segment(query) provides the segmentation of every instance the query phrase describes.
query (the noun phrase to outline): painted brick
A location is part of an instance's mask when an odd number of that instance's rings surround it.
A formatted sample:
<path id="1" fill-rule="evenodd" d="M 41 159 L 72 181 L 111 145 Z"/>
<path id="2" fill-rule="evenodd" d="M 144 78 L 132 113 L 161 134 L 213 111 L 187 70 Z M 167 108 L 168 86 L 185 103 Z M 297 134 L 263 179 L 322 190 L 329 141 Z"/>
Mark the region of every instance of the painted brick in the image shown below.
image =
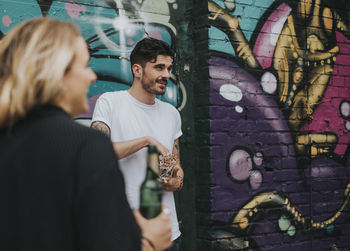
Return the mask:
<path id="1" fill-rule="evenodd" d="M 282 202 L 287 198 L 291 208 L 295 208 L 307 218 L 311 212 L 314 220 L 328 219 L 341 206 L 345 199 L 343 193 L 349 181 L 349 172 L 346 164 L 347 152 L 338 159 L 332 155 L 320 155 L 314 158 L 309 154 L 316 150 L 309 146 L 317 147 L 316 138 L 310 138 L 312 143 L 306 143 L 304 149 L 297 149 L 298 135 L 308 132 L 316 133 L 331 132 L 336 133 L 344 128 L 342 119 L 333 115 L 338 113 L 341 98 L 349 99 L 350 94 L 346 94 L 349 88 L 348 79 L 350 75 L 349 63 L 349 41 L 339 39 L 339 34 L 333 33 L 332 37 L 338 36 L 336 42 L 342 51 L 336 58 L 340 65 L 331 70 L 331 80 L 321 83 L 313 83 L 315 90 L 326 86 L 325 91 L 318 94 L 317 101 L 311 101 L 311 93 L 294 90 L 293 95 L 298 92 L 298 98 L 310 100 L 310 105 L 318 104 L 321 110 L 314 109 L 312 118 L 301 114 L 306 112 L 307 103 L 295 103 L 291 109 L 281 102 L 283 98 L 282 91 L 289 92 L 293 79 L 285 81 L 290 81 L 285 90 L 277 75 L 270 75 L 271 79 L 267 83 L 271 85 L 276 77 L 276 89 L 280 91 L 267 94 L 264 88 L 263 76 L 270 72 L 276 74 L 269 67 L 275 62 L 286 60 L 291 68 L 284 67 L 280 72 L 293 78 L 294 59 L 285 59 L 286 54 L 277 54 L 274 47 L 269 47 L 267 42 L 283 40 L 279 33 L 284 26 L 288 25 L 286 20 L 287 14 L 298 15 L 290 11 L 293 7 L 290 1 L 275 1 L 248 1 L 235 1 L 236 9 L 229 14 L 241 16 L 240 29 L 248 42 L 247 46 L 235 47 L 233 39 L 229 45 L 226 37 L 209 37 L 209 44 L 226 54 L 233 50 L 232 55 L 222 56 L 216 52 L 210 54 L 209 66 L 211 110 L 211 141 L 216 146 L 212 147 L 210 157 L 214 159 L 210 164 L 213 169 L 211 195 L 213 199 L 211 207 L 220 212 L 213 212 L 212 217 L 217 220 L 232 218 L 249 200 L 254 205 L 261 203 L 255 200 L 262 192 L 272 190 L 280 192 Z M 256 241 L 260 250 L 319 250 L 324 247 L 330 248 L 334 241 L 338 244 L 333 248 L 350 246 L 349 242 L 339 241 L 345 234 L 329 236 L 329 238 L 315 237 L 307 226 L 298 225 L 294 237 L 277 230 L 278 220 L 281 214 L 289 214 L 278 201 L 263 205 L 264 211 L 258 206 L 257 218 L 249 221 L 249 237 Z M 250 68 L 242 56 L 249 46 L 258 55 L 259 53 L 263 64 L 273 63 L 264 69 L 255 70 Z M 241 154 L 232 159 L 231 170 L 237 178 L 230 181 L 223 170 L 232 148 L 242 148 Z M 294 26 L 297 32 L 298 40 L 306 44 L 302 30 L 308 32 L 305 20 L 294 18 Z M 261 168 L 251 167 L 249 157 L 256 152 L 263 154 Z M 254 189 L 248 183 L 257 178 L 251 176 L 252 171 L 260 171 L 261 186 Z M 210 24 L 226 33 L 228 39 L 235 34 L 229 32 L 224 21 L 219 22 Z M 304 80 L 312 74 L 313 69 L 303 69 Z M 217 107 L 232 107 L 232 112 L 225 113 Z M 219 250 L 232 250 L 232 244 L 227 243 Z M 266 28 L 268 24 L 267 19 L 272 13 L 273 26 Z M 349 141 L 339 142 L 338 147 L 347 148 Z M 336 224 L 346 232 L 350 233 L 340 220 Z M 296 118 L 290 115 L 293 109 L 301 111 Z M 219 90 L 223 86 L 228 88 L 224 96 Z M 243 108 L 238 115 L 234 110 L 237 105 Z M 312 242 L 322 239 L 322 244 L 316 247 Z M 240 231 L 242 241 L 248 231 Z M 339 120 L 339 127 L 335 130 L 334 123 Z M 223 8 L 223 1 L 215 1 Z M 338 11 L 335 3 L 332 11 Z M 225 120 L 232 122 L 229 128 Z M 307 48 L 301 50 L 305 56 Z M 237 93 L 237 87 L 241 92 L 241 97 Z M 344 133 L 339 133 L 338 137 L 343 137 Z M 240 206 L 233 201 L 241 201 Z M 266 44 L 266 48 L 258 48 Z M 312 67 L 318 67 L 316 62 Z M 322 149 L 315 149 L 320 153 Z M 232 95 L 228 95 L 231 89 Z"/>
<path id="2" fill-rule="evenodd" d="M 278 228 L 280 216 L 288 214 L 281 204 L 287 197 L 291 207 L 295 207 L 305 216 L 321 221 L 334 215 L 346 199 L 345 190 L 350 181 L 350 171 L 348 158 L 349 132 L 345 127 L 350 115 L 344 119 L 339 114 L 339 104 L 344 100 L 350 103 L 350 48 L 349 33 L 343 32 L 334 21 L 333 26 L 337 32 L 323 33 L 326 38 L 318 39 L 316 34 L 306 34 L 313 29 L 307 29 L 309 19 L 297 18 L 297 10 L 290 11 L 298 1 L 252 0 L 234 0 L 235 10 L 226 10 L 231 17 L 240 16 L 239 27 L 247 43 L 239 48 L 231 40 L 236 34 L 222 21 L 208 20 L 208 2 L 199 0 L 179 0 L 171 1 L 159 0 L 156 5 L 146 11 L 142 10 L 143 15 L 154 14 L 156 26 L 168 30 L 171 26 L 177 33 L 170 36 L 177 52 L 181 70 L 177 77 L 184 85 L 188 100 L 181 112 L 183 121 L 182 152 L 181 156 L 186 174 L 185 182 L 189 182 L 181 192 L 178 199 L 180 207 L 179 217 L 183 218 L 183 241 L 182 250 L 234 250 L 233 237 L 237 241 L 253 240 L 259 250 L 350 250 L 349 204 L 334 223 L 334 233 L 328 235 L 326 230 L 311 230 L 308 225 L 299 224 L 293 237 Z M 14 7 L 26 1 L 7 1 L 0 3 L 1 8 L 11 17 L 14 24 L 46 11 L 53 17 L 67 17 L 67 4 L 73 4 L 88 9 L 77 14 L 91 17 L 100 12 L 105 17 L 114 18 L 119 11 L 112 9 L 113 1 L 78 0 L 72 1 L 51 1 L 57 6 L 50 11 L 50 3 L 45 3 L 39 9 L 37 0 L 27 5 L 26 13 L 21 13 L 21 8 Z M 292 89 L 299 58 L 306 57 L 311 47 L 325 47 L 325 52 L 337 45 L 340 49 L 329 73 L 320 66 L 322 62 L 308 62 L 306 58 L 300 63 L 304 77 L 296 89 Z M 249 226 L 246 230 L 229 228 L 234 217 L 241 211 L 243 206 L 252 201 L 253 218 L 249 220 Z M 295 56 L 286 36 L 280 36 L 281 29 L 288 25 L 287 16 L 290 12 L 293 16 L 294 26 L 297 34 L 289 37 L 298 39 L 301 54 Z M 321 0 L 321 13 L 313 17 L 322 16 L 324 7 L 330 7 L 333 14 L 341 11 L 346 16 L 350 16 L 350 3 L 344 0 L 331 2 L 329 6 Z M 317 156 L 311 156 L 312 149 L 310 144 L 305 144 L 305 150 L 297 150 L 298 137 L 312 132 L 311 145 L 319 152 Z M 258 196 L 268 191 L 277 191 L 282 195 L 271 202 L 259 204 Z M 97 33 L 80 19 L 72 19 L 81 26 L 84 37 L 88 38 Z M 319 69 L 322 79 L 328 74 L 331 78 L 325 82 L 309 84 L 314 69 Z M 137 15 L 139 10 L 129 1 L 121 1 L 121 10 L 128 10 L 130 14 Z M 283 100 L 292 92 L 306 102 L 295 102 L 291 108 Z M 289 65 L 282 67 L 280 73 L 288 75 L 289 81 L 281 79 L 273 65 L 284 60 Z M 232 159 L 231 169 L 234 173 L 227 172 L 227 163 L 233 148 L 239 147 L 242 151 Z M 250 49 L 260 65 L 256 68 L 252 67 L 245 59 Z M 322 141 L 322 136 L 325 132 L 337 135 L 337 141 L 331 143 Z M 132 79 L 119 68 L 112 72 L 115 79 Z M 279 48 L 291 48 L 283 54 L 276 51 L 276 43 L 283 40 L 286 45 Z M 4 18 L 0 24 L 0 38 L 13 26 L 5 27 Z M 107 91 L 101 83 L 91 86 L 101 93 Z M 256 152 L 264 155 L 260 165 L 254 164 L 261 159 L 253 159 Z M 228 86 L 226 98 L 219 92 L 223 84 Z M 226 231 L 227 239 L 219 238 L 217 234 L 221 229 Z M 114 67 L 118 62 L 108 59 L 101 68 L 106 68 L 111 62 Z M 92 57 L 93 68 L 99 69 L 101 65 Z M 310 116 L 304 116 L 310 107 L 316 104 Z M 226 1 L 214 0 L 219 6 L 224 7 Z M 210 27 L 217 29 L 217 33 L 208 33 Z M 105 50 L 109 55 L 116 55 L 115 51 Z M 136 4 L 149 3 L 152 0 L 143 0 Z M 157 29 L 154 34 L 166 38 Z M 298 113 L 297 119 L 291 116 L 293 111 Z M 350 114 L 346 104 L 343 112 Z M 313 94 L 317 95 L 317 100 L 312 100 Z M 218 51 L 209 51 L 214 46 Z M 106 79 L 108 74 L 100 73 Z M 210 34 L 220 34 L 216 38 Z M 273 21 L 269 27 L 269 18 Z M 320 30 L 324 28 L 322 20 Z M 117 85 L 112 81 L 112 88 Z M 242 95 L 237 94 L 237 87 Z M 266 76 L 266 82 L 261 81 Z M 194 203 L 184 203 L 190 200 Z"/>

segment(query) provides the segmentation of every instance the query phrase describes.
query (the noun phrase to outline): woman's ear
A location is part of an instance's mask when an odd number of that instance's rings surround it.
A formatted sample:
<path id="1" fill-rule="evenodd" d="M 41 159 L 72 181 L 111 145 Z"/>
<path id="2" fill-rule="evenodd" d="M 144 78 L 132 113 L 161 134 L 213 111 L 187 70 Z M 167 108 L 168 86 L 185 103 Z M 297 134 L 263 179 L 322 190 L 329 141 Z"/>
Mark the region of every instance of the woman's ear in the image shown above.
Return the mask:
<path id="1" fill-rule="evenodd" d="M 133 74 L 135 78 L 141 78 L 143 70 L 142 66 L 138 64 L 134 64 L 132 67 Z"/>

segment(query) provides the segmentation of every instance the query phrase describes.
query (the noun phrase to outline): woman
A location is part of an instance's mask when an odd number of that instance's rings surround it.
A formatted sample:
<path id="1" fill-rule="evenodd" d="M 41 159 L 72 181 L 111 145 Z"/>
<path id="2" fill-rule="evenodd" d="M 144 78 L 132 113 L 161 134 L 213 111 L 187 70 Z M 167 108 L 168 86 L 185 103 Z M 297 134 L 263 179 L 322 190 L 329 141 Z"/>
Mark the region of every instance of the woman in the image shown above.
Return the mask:
<path id="1" fill-rule="evenodd" d="M 75 123 L 70 117 L 88 111 L 86 95 L 89 84 L 96 80 L 96 74 L 88 67 L 89 57 L 87 46 L 74 25 L 49 18 L 38 18 L 23 23 L 11 30 L 0 43 L 0 206 L 0 250 L 104 250 L 140 250 L 141 242 L 143 250 L 161 250 L 170 246 L 170 219 L 163 213 L 152 221 L 145 220 L 139 213 L 135 212 L 141 231 L 134 218 L 126 199 L 123 181 L 111 143 L 108 138 L 98 132 Z"/>

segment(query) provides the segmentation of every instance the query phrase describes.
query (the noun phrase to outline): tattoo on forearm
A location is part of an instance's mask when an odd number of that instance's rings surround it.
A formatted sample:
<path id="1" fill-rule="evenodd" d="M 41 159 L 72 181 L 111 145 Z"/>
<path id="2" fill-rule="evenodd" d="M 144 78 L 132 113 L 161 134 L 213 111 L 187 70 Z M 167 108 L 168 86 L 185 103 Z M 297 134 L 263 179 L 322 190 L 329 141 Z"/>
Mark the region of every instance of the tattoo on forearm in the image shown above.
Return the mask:
<path id="1" fill-rule="evenodd" d="M 105 134 L 109 137 L 110 137 L 110 130 L 108 126 L 104 123 L 102 122 L 96 121 L 91 124 L 91 128 L 95 129 L 96 130 L 100 131 Z"/>
<path id="2" fill-rule="evenodd" d="M 173 153 L 175 153 L 177 157 L 177 164 L 180 165 L 180 150 L 179 141 L 177 138 L 174 142 L 173 151 Z"/>
<path id="3" fill-rule="evenodd" d="M 174 144 L 177 151 L 179 152 L 179 142 L 177 139 Z"/>

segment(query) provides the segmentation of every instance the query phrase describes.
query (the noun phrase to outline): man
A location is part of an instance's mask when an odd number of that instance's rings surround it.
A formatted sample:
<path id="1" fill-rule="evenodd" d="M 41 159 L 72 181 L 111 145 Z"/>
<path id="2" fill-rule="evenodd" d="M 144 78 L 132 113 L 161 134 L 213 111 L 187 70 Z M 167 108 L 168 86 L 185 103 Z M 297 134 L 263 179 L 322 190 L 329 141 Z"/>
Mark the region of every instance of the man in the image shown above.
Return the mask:
<path id="1" fill-rule="evenodd" d="M 173 195 L 173 191 L 181 190 L 184 174 L 179 161 L 179 138 L 182 134 L 181 127 L 181 119 L 177 110 L 171 105 L 156 99 L 156 95 L 163 95 L 171 72 L 174 53 L 166 42 L 151 38 L 145 38 L 136 45 L 130 56 L 131 68 L 134 79 L 131 88 L 126 91 L 112 92 L 101 95 L 96 104 L 91 127 L 101 131 L 110 136 L 116 153 L 120 161 L 120 166 L 125 179 L 127 197 L 132 209 L 139 209 L 140 187 L 145 177 L 147 151 L 146 146 L 152 144 L 156 146 L 160 155 L 165 155 L 171 150 L 178 158 L 173 177 L 163 183 L 164 192 L 163 202 L 170 210 L 170 217 L 172 221 L 172 238 L 174 245 L 167 250 L 178 250 L 180 234 Z"/>

